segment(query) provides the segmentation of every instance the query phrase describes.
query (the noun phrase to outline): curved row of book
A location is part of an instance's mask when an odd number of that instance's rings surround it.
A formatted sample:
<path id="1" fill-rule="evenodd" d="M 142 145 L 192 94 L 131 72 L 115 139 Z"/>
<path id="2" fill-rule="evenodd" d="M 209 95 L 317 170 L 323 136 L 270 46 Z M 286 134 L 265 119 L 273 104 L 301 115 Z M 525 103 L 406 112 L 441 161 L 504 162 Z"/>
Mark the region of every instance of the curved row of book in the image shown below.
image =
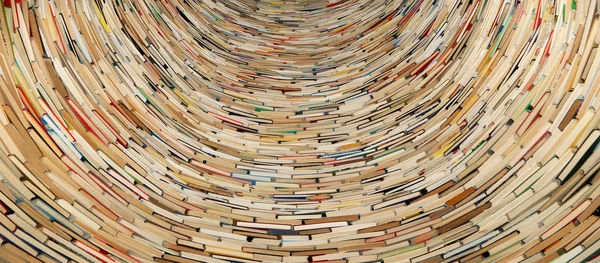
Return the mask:
<path id="1" fill-rule="evenodd" d="M 584 262 L 597 260 L 600 249 L 600 99 L 599 0 L 472 0 L 287 0 L 3 0 L 0 19 L 0 261 L 12 262 L 387 262 Z"/>

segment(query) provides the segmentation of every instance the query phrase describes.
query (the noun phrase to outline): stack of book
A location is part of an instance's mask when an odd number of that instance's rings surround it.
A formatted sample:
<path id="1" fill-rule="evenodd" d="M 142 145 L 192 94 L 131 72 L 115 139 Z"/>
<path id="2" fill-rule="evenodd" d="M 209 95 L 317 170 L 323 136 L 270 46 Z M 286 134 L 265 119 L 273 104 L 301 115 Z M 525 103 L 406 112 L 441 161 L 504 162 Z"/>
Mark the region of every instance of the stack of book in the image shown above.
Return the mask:
<path id="1" fill-rule="evenodd" d="M 6 262 L 514 262 L 584 262 L 598 260 L 600 245 L 600 62 L 600 0 L 565 1 L 307 0 L 276 1 L 260 0 L 117 0 L 113 1 L 69 0 L 4 0 L 0 22 L 0 260 Z"/>

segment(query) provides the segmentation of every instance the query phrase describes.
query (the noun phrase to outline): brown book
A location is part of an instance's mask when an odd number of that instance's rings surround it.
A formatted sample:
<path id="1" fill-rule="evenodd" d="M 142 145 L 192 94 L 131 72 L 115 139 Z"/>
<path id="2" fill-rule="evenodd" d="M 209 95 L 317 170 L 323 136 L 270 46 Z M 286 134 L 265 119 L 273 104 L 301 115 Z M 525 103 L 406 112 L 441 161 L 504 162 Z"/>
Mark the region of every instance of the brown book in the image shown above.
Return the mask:
<path id="1" fill-rule="evenodd" d="M 438 233 L 442 234 L 443 233 L 448 231 L 458 226 L 468 222 L 468 221 L 487 209 L 491 207 L 492 203 L 486 203 L 483 205 L 478 207 L 474 210 L 471 211 L 449 223 L 442 226 L 437 229 Z"/>

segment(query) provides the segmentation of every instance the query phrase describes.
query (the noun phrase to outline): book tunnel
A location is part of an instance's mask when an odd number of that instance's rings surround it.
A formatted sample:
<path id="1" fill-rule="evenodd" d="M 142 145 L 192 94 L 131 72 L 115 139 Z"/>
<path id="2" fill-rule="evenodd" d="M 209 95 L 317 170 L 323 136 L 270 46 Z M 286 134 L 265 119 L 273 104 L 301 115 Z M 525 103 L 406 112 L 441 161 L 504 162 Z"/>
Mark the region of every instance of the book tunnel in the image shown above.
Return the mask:
<path id="1" fill-rule="evenodd" d="M 128 262 L 289 263 L 318 262 L 330 263 L 539 262 L 600 262 L 600 51 L 600 1 L 596 0 L 190 0 L 2 0 L 0 22 L 0 262 L 83 262 L 106 263 Z"/>

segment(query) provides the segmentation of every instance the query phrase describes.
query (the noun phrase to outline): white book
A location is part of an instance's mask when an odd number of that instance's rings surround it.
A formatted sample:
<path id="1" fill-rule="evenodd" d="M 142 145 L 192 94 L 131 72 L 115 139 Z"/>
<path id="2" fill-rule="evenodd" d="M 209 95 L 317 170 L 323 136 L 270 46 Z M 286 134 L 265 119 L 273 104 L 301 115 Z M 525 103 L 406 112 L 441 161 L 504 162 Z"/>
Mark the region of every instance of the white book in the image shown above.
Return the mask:
<path id="1" fill-rule="evenodd" d="M 348 223 L 345 221 L 341 222 L 334 222 L 322 223 L 306 225 L 301 225 L 295 226 L 294 225 L 293 230 L 299 230 L 297 231 L 304 230 L 308 230 L 326 228 L 332 228 L 339 227 L 348 226 Z"/>

